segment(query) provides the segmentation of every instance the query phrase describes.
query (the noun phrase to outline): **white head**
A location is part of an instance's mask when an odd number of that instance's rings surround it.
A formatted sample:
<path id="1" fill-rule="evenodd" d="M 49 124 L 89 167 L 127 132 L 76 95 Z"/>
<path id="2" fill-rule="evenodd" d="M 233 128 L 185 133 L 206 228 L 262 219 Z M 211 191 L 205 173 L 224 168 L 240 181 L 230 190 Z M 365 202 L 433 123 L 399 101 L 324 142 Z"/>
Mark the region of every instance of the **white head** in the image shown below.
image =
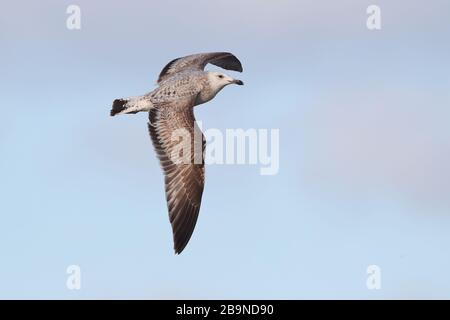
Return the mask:
<path id="1" fill-rule="evenodd" d="M 225 74 L 218 72 L 208 72 L 208 77 L 209 83 L 214 92 L 218 92 L 219 91 L 224 87 L 230 84 L 244 85 L 243 84 L 242 80 L 235 79 Z"/>

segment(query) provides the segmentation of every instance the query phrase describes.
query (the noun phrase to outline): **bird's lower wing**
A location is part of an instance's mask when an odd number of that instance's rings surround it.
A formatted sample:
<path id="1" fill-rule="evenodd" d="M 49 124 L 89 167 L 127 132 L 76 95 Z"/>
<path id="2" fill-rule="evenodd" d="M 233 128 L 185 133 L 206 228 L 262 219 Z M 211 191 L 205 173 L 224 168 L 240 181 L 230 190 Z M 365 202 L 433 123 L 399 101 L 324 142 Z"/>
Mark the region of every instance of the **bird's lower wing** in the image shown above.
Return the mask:
<path id="1" fill-rule="evenodd" d="M 203 157 L 205 145 L 204 137 L 195 121 L 192 107 L 186 108 L 177 108 L 171 105 L 161 105 L 149 111 L 149 131 L 155 150 L 159 159 L 165 176 L 165 188 L 170 220 L 173 232 L 175 254 L 181 253 L 187 244 L 193 232 L 198 217 L 204 185 L 204 162 Z"/>

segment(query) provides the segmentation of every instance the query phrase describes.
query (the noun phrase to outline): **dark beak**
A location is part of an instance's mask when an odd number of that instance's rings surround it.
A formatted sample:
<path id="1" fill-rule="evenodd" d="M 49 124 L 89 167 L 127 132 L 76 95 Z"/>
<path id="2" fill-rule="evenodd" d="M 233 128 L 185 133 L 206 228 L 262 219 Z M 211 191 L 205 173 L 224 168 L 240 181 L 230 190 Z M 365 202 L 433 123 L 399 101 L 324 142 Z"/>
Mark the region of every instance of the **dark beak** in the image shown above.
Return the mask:
<path id="1" fill-rule="evenodd" d="M 238 85 L 244 85 L 243 81 L 236 79 L 232 82 Z"/>

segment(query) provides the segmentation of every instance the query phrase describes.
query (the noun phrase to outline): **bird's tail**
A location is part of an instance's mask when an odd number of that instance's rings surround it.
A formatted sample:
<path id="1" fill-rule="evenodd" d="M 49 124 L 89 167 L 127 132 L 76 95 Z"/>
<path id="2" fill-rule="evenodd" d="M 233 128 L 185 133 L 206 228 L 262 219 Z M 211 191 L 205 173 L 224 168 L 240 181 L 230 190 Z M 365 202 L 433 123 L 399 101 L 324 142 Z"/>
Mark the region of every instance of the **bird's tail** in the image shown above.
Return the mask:
<path id="1" fill-rule="evenodd" d="M 110 114 L 111 116 L 115 116 L 115 115 L 120 113 L 126 109 L 125 104 L 126 106 L 127 100 L 123 99 L 117 99 L 115 100 L 114 100 Z"/>
<path id="2" fill-rule="evenodd" d="M 144 96 L 139 97 L 135 97 L 126 99 L 118 99 L 114 100 L 111 111 L 110 110 L 110 115 L 113 116 L 120 114 L 135 114 L 142 111 L 148 111 L 154 106 L 148 98 Z"/>

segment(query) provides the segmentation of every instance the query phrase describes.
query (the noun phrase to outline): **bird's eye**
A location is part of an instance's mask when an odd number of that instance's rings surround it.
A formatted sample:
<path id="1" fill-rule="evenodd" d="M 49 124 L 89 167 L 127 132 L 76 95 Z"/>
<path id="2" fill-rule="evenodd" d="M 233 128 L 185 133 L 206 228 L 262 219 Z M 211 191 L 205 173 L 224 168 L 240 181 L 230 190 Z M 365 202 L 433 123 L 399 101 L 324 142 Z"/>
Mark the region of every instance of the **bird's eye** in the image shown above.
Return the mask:
<path id="1" fill-rule="evenodd" d="M 218 75 L 218 76 L 221 80 L 224 76 L 222 75 Z"/>

